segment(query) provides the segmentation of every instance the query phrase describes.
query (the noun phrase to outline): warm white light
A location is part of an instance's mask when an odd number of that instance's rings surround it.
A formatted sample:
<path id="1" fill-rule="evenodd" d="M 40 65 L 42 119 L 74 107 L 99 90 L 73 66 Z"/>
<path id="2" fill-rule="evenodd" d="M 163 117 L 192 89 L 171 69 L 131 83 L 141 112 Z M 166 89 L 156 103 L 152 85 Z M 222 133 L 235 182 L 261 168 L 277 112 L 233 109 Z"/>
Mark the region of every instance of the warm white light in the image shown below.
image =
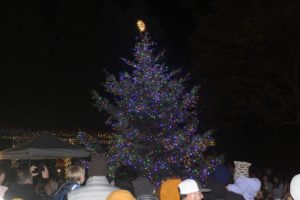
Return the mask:
<path id="1" fill-rule="evenodd" d="M 137 26 L 140 32 L 144 32 L 146 30 L 146 26 L 144 22 L 142 20 L 138 20 L 137 22 Z"/>

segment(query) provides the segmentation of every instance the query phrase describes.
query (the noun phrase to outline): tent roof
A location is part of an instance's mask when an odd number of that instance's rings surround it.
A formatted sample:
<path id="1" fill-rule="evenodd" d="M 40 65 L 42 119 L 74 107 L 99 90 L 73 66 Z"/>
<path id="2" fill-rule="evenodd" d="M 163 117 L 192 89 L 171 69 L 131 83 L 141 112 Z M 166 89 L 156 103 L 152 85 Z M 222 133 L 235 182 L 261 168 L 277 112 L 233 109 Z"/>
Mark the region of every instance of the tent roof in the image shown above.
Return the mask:
<path id="1" fill-rule="evenodd" d="M 37 137 L 28 143 L 4 150 L 0 152 L 0 160 L 3 159 L 51 159 L 62 158 L 83 157 L 89 157 L 90 153 L 79 146 L 70 144 L 59 139 L 52 135 L 48 131 L 44 131 Z"/>

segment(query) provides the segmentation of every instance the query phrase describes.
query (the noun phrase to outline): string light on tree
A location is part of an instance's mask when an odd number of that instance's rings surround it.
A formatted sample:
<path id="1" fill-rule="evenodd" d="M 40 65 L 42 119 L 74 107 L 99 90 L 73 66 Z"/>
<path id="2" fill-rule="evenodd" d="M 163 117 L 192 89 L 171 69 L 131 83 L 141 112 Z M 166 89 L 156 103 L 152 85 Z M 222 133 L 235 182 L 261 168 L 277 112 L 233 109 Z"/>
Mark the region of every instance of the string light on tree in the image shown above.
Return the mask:
<path id="1" fill-rule="evenodd" d="M 160 182 L 162 172 L 175 168 L 181 171 L 187 177 L 194 177 L 203 180 L 208 176 L 221 161 L 219 158 L 212 158 L 207 161 L 204 152 L 210 147 L 216 145 L 212 136 L 212 130 L 202 134 L 198 132 L 198 105 L 199 101 L 197 85 L 190 90 L 186 89 L 185 84 L 187 77 L 179 78 L 181 70 L 170 71 L 161 61 L 163 54 L 154 55 L 155 43 L 151 41 L 144 22 L 140 19 L 136 24 L 141 33 L 137 39 L 133 54 L 134 60 L 123 59 L 124 63 L 133 68 L 131 72 L 122 72 L 118 78 L 113 75 L 109 75 L 104 86 L 107 91 L 115 97 L 112 103 L 107 99 L 102 97 L 95 91 L 93 97 L 100 111 L 106 111 L 109 115 L 107 122 L 111 127 L 113 131 L 113 138 L 111 148 L 108 153 L 108 157 L 110 176 L 120 164 L 126 165 L 138 170 L 143 173 L 155 182 Z"/>

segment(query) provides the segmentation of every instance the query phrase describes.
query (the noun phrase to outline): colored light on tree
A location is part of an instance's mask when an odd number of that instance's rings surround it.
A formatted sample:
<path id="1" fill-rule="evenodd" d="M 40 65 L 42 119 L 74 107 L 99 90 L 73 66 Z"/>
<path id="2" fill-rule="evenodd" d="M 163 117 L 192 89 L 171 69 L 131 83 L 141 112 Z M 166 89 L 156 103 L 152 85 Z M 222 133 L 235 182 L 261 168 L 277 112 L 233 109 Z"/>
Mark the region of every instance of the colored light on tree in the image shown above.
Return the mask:
<path id="1" fill-rule="evenodd" d="M 168 68 L 161 62 L 164 53 L 155 54 L 154 49 L 155 45 L 150 39 L 149 35 L 146 31 L 141 33 L 136 43 L 133 54 L 135 60 L 131 61 L 123 58 L 123 61 L 134 69 L 130 72 L 122 72 L 118 78 L 109 73 L 105 85 L 106 91 L 114 96 L 114 100 L 110 102 L 108 99 L 101 97 L 94 90 L 94 98 L 100 111 L 106 111 L 109 115 L 106 123 L 113 128 L 113 139 L 112 146 L 108 154 L 109 164 L 111 173 L 121 164 L 129 166 L 140 171 L 156 182 L 160 180 L 161 176 L 164 171 L 176 168 L 182 172 L 186 177 L 196 177 L 205 179 L 212 169 L 220 163 L 220 159 L 210 160 L 205 160 L 204 153 L 208 147 L 216 145 L 209 131 L 204 134 L 199 134 L 198 129 L 198 86 L 193 87 L 189 92 L 184 86 L 187 77 L 178 78 L 180 70 L 173 71 L 169 72 Z"/>

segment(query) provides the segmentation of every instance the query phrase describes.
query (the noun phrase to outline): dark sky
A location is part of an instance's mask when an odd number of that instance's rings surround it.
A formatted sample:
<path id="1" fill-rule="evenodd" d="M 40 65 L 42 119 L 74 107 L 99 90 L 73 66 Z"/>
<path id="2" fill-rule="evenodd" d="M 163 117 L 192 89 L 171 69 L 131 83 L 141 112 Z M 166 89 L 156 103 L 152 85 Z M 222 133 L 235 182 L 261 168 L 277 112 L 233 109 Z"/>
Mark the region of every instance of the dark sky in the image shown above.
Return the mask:
<path id="1" fill-rule="evenodd" d="M 291 147 L 296 148 L 295 141 L 299 141 L 295 134 L 299 129 L 283 126 L 279 129 L 276 121 L 269 122 L 265 116 L 258 119 L 247 101 L 253 97 L 248 91 L 233 93 L 228 92 L 221 96 L 224 86 L 239 90 L 236 86 L 222 77 L 223 68 L 240 76 L 239 71 L 233 65 L 237 63 L 249 71 L 252 78 L 260 75 L 261 66 L 271 65 L 273 61 L 282 64 L 274 58 L 281 57 L 271 53 L 277 45 L 288 44 L 287 39 L 300 42 L 299 35 L 300 19 L 298 9 L 300 5 L 294 1 L 278 1 L 262 3 L 258 0 L 253 3 L 240 0 L 236 1 L 178 0 L 168 1 L 134 0 L 130 1 L 116 0 L 93 0 L 81 2 L 61 0 L 26 0 L 28 1 L 12 0 L 1 4 L 0 10 L 4 17 L 1 27 L 0 89 L 1 93 L 0 116 L 0 128 L 10 128 L 71 129 L 77 128 L 103 130 L 108 129 L 104 126 L 105 116 L 92 106 L 93 102 L 89 90 L 95 89 L 105 96 L 102 85 L 105 80 L 104 68 L 115 74 L 130 69 L 120 61 L 120 57 L 131 58 L 134 40 L 138 33 L 135 24 L 137 19 L 144 19 L 152 38 L 159 44 L 159 48 L 167 50 L 165 61 L 171 68 L 183 67 L 183 72 L 192 72 L 192 84 L 202 84 L 203 89 L 211 92 L 204 93 L 202 104 L 214 102 L 206 114 L 210 114 L 219 132 L 220 146 L 237 156 L 263 160 L 266 156 L 274 161 L 280 156 L 281 165 L 285 165 L 284 157 L 292 152 Z M 216 68 L 205 75 L 205 68 L 197 68 L 198 60 L 210 70 L 212 61 L 215 67 L 221 62 L 221 68 Z M 205 128 L 214 127 L 206 117 L 201 119 Z M 200 53 L 193 57 L 191 41 L 195 43 Z M 285 85 L 281 86 L 280 77 L 271 79 L 281 89 L 287 89 Z M 271 101 L 269 109 L 282 111 L 280 106 Z M 219 11 L 214 10 L 212 5 L 218 1 Z M 238 99 L 238 110 L 232 107 L 236 103 L 232 101 Z M 261 55 L 256 53 L 262 48 Z M 259 101 L 253 102 L 260 106 Z M 248 78 L 248 72 L 243 76 Z M 293 164 L 300 164 L 294 160 Z M 254 78 L 251 84 L 256 83 Z"/>
<path id="2" fill-rule="evenodd" d="M 2 51 L 1 68 L 1 82 L 0 127 L 21 128 L 73 128 L 78 127 L 90 129 L 103 129 L 104 121 L 102 116 L 92 105 L 92 100 L 88 90 L 95 89 L 101 92 L 101 85 L 104 81 L 103 67 L 114 74 L 127 69 L 125 65 L 120 61 L 120 57 L 130 57 L 135 38 L 137 34 L 135 23 L 138 18 L 142 18 L 149 22 L 150 35 L 159 42 L 160 47 L 168 50 L 168 56 L 167 60 L 171 65 L 180 66 L 184 63 L 184 47 L 185 38 L 192 23 L 193 18 L 181 1 L 172 1 L 173 7 L 167 4 L 158 6 L 156 1 L 89 1 L 82 3 L 55 0 L 43 1 L 30 0 L 26 2 L 14 0 L 1 7 L 3 13 L 5 13 L 7 21 L 2 25 L 2 36 L 3 42 L 1 46 Z"/>

